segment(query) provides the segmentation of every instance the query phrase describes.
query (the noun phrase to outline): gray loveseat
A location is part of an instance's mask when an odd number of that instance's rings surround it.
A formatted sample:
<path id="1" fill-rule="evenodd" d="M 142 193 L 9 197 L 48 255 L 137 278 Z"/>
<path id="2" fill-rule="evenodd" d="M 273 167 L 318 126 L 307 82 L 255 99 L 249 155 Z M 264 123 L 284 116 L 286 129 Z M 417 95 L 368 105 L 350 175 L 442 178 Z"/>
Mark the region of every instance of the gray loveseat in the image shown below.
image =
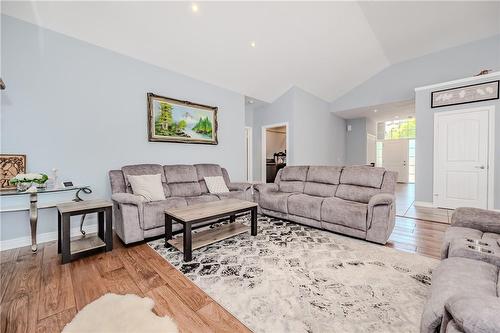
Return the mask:
<path id="1" fill-rule="evenodd" d="M 274 183 L 254 185 L 255 192 L 254 197 L 258 203 L 261 213 L 271 216 L 364 239 L 381 244 L 385 244 L 393 230 L 395 222 L 395 199 L 394 195 L 397 173 L 380 168 L 365 166 L 348 166 L 344 167 L 330 166 L 287 166 L 278 172 Z"/>
<path id="2" fill-rule="evenodd" d="M 121 167 L 121 170 L 111 170 L 109 174 L 111 185 L 115 231 L 125 244 L 141 241 L 146 238 L 157 236 L 164 234 L 164 210 L 168 208 L 187 206 L 193 204 L 230 198 L 235 198 L 246 200 L 252 200 L 251 184 L 245 183 L 232 183 L 226 170 L 215 164 L 177 165 L 140 164 Z M 166 200 L 148 202 L 144 201 L 141 196 L 134 195 L 127 177 L 129 175 L 150 175 L 160 173 Z M 210 194 L 203 178 L 207 176 L 222 176 L 230 192 L 219 194 Z M 183 228 L 180 224 L 174 223 L 173 232 Z"/>
<path id="3" fill-rule="evenodd" d="M 475 251 L 471 251 L 466 248 L 467 239 L 478 240 L 490 244 L 490 248 L 498 254 L 500 247 L 500 213 L 476 208 L 458 208 L 453 213 L 451 226 L 446 230 L 441 254 L 443 259 L 437 268 L 433 271 L 431 293 L 424 309 L 421 324 L 421 333 L 449 333 L 468 332 L 495 333 L 500 331 L 500 266 L 491 263 L 492 259 Z"/>

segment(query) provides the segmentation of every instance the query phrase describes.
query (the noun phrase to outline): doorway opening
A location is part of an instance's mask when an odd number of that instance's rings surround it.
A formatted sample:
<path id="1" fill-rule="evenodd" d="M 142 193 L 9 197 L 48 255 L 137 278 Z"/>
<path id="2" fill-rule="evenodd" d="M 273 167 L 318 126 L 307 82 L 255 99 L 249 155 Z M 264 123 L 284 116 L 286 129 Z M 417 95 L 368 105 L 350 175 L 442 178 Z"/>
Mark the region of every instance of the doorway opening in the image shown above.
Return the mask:
<path id="1" fill-rule="evenodd" d="M 262 127 L 262 181 L 266 183 L 270 183 L 274 182 L 277 172 L 287 164 L 287 153 L 289 145 L 288 132 L 289 134 L 288 123 L 281 123 L 279 124 L 268 125 Z"/>

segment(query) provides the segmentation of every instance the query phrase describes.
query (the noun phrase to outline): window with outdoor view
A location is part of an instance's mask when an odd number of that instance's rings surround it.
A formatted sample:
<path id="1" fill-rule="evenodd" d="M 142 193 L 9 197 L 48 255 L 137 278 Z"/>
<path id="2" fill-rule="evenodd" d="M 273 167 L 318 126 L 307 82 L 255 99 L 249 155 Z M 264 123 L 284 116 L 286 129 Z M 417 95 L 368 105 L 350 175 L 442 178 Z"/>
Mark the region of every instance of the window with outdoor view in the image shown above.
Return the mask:
<path id="1" fill-rule="evenodd" d="M 385 140 L 404 139 L 414 139 L 416 136 L 416 121 L 414 117 L 410 119 L 388 121 L 385 122 L 385 129 L 384 138 Z"/>

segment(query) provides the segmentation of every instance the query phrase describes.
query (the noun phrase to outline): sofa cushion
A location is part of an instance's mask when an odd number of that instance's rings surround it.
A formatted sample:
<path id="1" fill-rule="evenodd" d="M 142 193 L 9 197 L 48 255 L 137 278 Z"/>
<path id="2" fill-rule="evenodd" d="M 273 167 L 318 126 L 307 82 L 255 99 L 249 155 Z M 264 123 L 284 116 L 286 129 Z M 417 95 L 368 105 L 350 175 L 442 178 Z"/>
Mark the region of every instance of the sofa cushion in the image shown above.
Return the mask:
<path id="1" fill-rule="evenodd" d="M 204 178 L 205 182 L 205 184 L 211 194 L 224 193 L 230 192 L 222 176 L 209 176 Z"/>
<path id="2" fill-rule="evenodd" d="M 333 223 L 360 230 L 366 231 L 367 227 L 367 205 L 361 203 L 344 200 L 337 198 L 326 198 L 323 202 L 321 210 L 321 218 L 323 222 Z"/>
<path id="3" fill-rule="evenodd" d="M 195 166 L 189 165 L 164 165 L 164 171 L 167 184 L 173 183 L 194 182 L 198 182 L 198 178 Z"/>
<path id="4" fill-rule="evenodd" d="M 237 190 L 236 191 L 232 191 L 224 193 L 220 193 L 214 194 L 222 200 L 227 199 L 235 199 L 246 200 L 245 191 Z"/>
<path id="5" fill-rule="evenodd" d="M 191 196 L 185 197 L 185 199 L 188 205 L 192 205 L 207 202 L 216 201 L 220 200 L 218 196 L 210 194 L 201 194 L 203 195 L 195 196 Z"/>
<path id="6" fill-rule="evenodd" d="M 187 204 L 185 199 L 180 197 L 169 197 L 164 200 L 158 201 L 146 202 L 143 207 L 144 213 L 144 229 L 148 229 L 160 227 L 164 226 L 165 222 L 164 211 L 169 208 L 185 207 Z"/>
<path id="7" fill-rule="evenodd" d="M 187 197 L 188 196 L 197 196 L 201 195 L 201 191 L 200 186 L 198 182 L 186 182 L 184 183 L 172 183 L 168 185 L 169 188 L 172 195 L 173 196 Z"/>
<path id="8" fill-rule="evenodd" d="M 331 197 L 335 196 L 337 189 L 338 185 L 327 184 L 323 183 L 311 182 L 305 182 L 304 189 L 303 193 L 308 194 L 314 196 L 327 197 Z"/>
<path id="9" fill-rule="evenodd" d="M 195 164 L 194 166 L 196 170 L 197 174 L 197 180 L 199 181 L 202 194 L 203 193 L 208 193 L 208 190 L 205 183 L 204 178 L 204 177 L 223 176 L 224 178 L 224 174 L 220 165 L 216 164 Z"/>
<path id="10" fill-rule="evenodd" d="M 201 189 L 198 180 L 197 172 L 195 167 L 190 165 L 165 165 L 164 168 L 165 175 L 168 186 L 172 196 L 179 196 L 183 197 L 190 196 L 197 196 L 201 194 Z"/>
<path id="11" fill-rule="evenodd" d="M 373 167 L 367 166 L 347 166 L 343 168 L 340 179 L 340 184 L 346 184 L 363 186 L 377 188 L 381 188 L 382 183 L 385 170 L 384 168 Z"/>
<path id="12" fill-rule="evenodd" d="M 306 180 L 309 182 L 314 182 L 326 184 L 335 184 L 333 185 L 339 184 L 342 167 L 332 166 L 310 166 L 308 170 Z"/>
<path id="13" fill-rule="evenodd" d="M 280 181 L 279 184 L 279 190 L 282 192 L 292 193 L 293 192 L 297 193 L 301 193 L 305 190 L 304 189 L 305 182 L 301 181 Z"/>
<path id="14" fill-rule="evenodd" d="M 307 174 L 309 166 L 287 166 L 283 168 L 283 169 L 280 180 L 283 181 L 302 181 L 302 182 L 306 181 Z"/>
<path id="15" fill-rule="evenodd" d="M 371 197 L 381 192 L 381 190 L 376 188 L 361 186 L 352 185 L 340 184 L 335 194 L 336 197 L 346 200 L 354 201 L 362 203 L 368 203 Z"/>
<path id="16" fill-rule="evenodd" d="M 260 197 L 259 204 L 262 208 L 287 214 L 288 212 L 287 199 L 292 193 L 277 192 L 269 191 L 264 192 L 260 193 Z"/>
<path id="17" fill-rule="evenodd" d="M 313 219 L 320 221 L 321 219 L 321 205 L 324 199 L 323 197 L 318 197 L 312 196 L 305 194 L 294 194 L 288 197 L 288 214 L 291 214 Z"/>
<path id="18" fill-rule="evenodd" d="M 122 170 L 126 186 L 130 186 L 130 183 L 128 179 L 128 175 L 150 175 L 161 174 L 161 182 L 166 182 L 164 171 L 162 166 L 157 164 L 139 164 L 137 165 L 130 165 L 124 166 L 120 169 Z"/>
<path id="19" fill-rule="evenodd" d="M 431 293 L 424 308 L 424 311 L 421 322 L 421 332 L 432 332 L 439 331 L 446 303 L 449 298 L 455 295 L 470 296 L 497 296 L 498 267 L 481 261 L 470 259 L 457 257 L 453 257 L 441 261 L 438 267 L 433 270 L 432 277 Z"/>

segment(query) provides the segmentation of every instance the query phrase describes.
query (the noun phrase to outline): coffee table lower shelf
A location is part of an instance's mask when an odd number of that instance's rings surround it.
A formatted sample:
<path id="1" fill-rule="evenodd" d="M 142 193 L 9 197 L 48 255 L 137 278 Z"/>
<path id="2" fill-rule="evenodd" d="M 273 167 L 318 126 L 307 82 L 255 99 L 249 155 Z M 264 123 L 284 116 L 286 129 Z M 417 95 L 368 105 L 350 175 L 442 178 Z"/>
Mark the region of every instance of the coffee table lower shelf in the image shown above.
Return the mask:
<path id="1" fill-rule="evenodd" d="M 245 225 L 240 222 L 233 222 L 233 223 L 221 226 L 217 228 L 204 230 L 197 233 L 193 233 L 192 238 L 192 250 L 194 250 L 220 241 L 246 232 L 250 231 L 250 227 Z M 169 244 L 177 249 L 181 252 L 183 252 L 183 237 L 181 236 L 174 239 L 168 240 Z"/>

